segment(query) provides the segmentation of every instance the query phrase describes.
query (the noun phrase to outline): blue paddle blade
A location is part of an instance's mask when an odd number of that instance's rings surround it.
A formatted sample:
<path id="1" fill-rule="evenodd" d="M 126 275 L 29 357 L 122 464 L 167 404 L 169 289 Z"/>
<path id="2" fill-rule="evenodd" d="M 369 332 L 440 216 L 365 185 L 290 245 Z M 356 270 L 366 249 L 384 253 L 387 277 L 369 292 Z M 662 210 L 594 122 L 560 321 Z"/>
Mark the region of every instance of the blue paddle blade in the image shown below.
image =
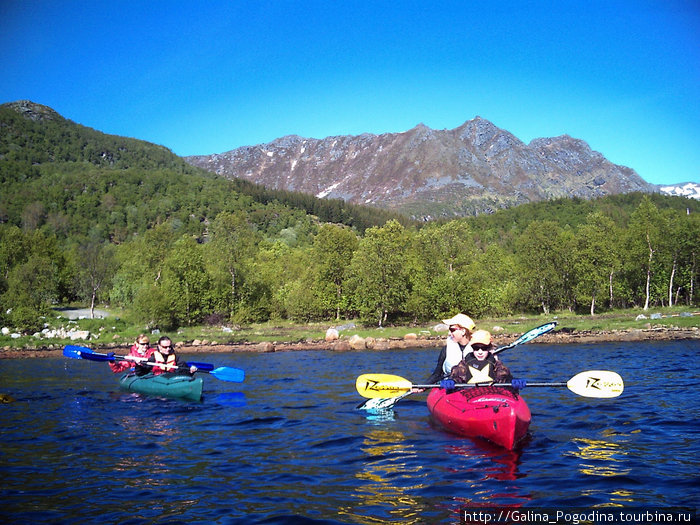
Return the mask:
<path id="1" fill-rule="evenodd" d="M 86 347 L 71 345 L 67 345 L 63 351 L 63 356 L 78 359 L 84 359 L 94 361 L 114 361 L 115 359 L 114 353 L 111 355 L 95 352 L 91 349 Z"/>
<path id="2" fill-rule="evenodd" d="M 209 373 L 218 379 L 223 381 L 234 382 L 243 382 L 245 377 L 244 371 L 240 369 L 229 367 L 219 367 L 209 372 Z"/>
<path id="3" fill-rule="evenodd" d="M 215 369 L 213 364 L 196 362 L 188 362 L 185 364 L 189 367 L 194 366 L 198 368 L 198 370 L 208 372 L 210 372 Z"/>
<path id="4" fill-rule="evenodd" d="M 391 410 L 398 401 L 411 394 L 412 392 L 410 391 L 398 396 L 391 398 L 375 398 L 367 399 L 361 403 L 356 407 L 357 409 L 368 410 Z"/>
<path id="5" fill-rule="evenodd" d="M 79 356 L 83 359 L 94 361 L 99 361 L 103 362 L 114 361 L 115 359 L 113 355 L 111 356 L 104 354 L 92 352 L 81 351 Z"/>
<path id="6" fill-rule="evenodd" d="M 552 330 L 557 326 L 557 322 L 550 322 L 535 328 L 531 330 L 519 338 L 516 342 L 518 344 L 522 344 L 530 341 Z"/>
<path id="7" fill-rule="evenodd" d="M 71 345 L 66 345 L 63 350 L 63 355 L 66 357 L 76 359 L 81 359 L 81 351 L 85 349 L 84 347 L 75 346 Z"/>
<path id="8" fill-rule="evenodd" d="M 63 355 L 66 357 L 96 361 L 114 361 L 114 356 L 94 352 L 91 348 L 72 345 L 67 345 L 63 351 Z"/>

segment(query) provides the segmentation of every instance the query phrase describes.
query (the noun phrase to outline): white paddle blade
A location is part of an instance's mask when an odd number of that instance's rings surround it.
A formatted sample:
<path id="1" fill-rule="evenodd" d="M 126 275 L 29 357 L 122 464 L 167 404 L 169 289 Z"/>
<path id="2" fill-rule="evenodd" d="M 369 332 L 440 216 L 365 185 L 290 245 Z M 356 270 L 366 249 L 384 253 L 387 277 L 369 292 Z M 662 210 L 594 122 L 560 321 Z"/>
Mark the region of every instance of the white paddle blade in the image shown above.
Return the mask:
<path id="1" fill-rule="evenodd" d="M 411 390 L 412 386 L 411 382 L 399 376 L 388 374 L 363 374 L 356 379 L 356 389 L 361 396 L 368 398 L 389 398 L 398 396 Z"/>
<path id="2" fill-rule="evenodd" d="M 615 372 L 600 370 L 592 370 L 579 373 L 567 382 L 567 388 L 578 395 L 585 397 L 598 398 L 611 398 L 619 396 L 624 391 L 624 384 L 620 375 Z"/>
<path id="3" fill-rule="evenodd" d="M 362 410 L 376 411 L 379 410 L 391 410 L 397 402 L 411 394 L 410 390 L 401 394 L 396 397 L 386 398 L 369 398 L 356 407 Z"/>

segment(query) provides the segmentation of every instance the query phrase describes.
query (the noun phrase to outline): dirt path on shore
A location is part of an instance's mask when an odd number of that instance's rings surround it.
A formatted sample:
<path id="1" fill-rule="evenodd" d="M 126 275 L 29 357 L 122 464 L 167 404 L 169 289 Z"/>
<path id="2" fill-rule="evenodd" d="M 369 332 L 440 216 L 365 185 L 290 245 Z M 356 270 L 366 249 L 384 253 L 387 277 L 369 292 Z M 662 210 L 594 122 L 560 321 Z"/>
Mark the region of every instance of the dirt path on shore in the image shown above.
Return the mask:
<path id="1" fill-rule="evenodd" d="M 700 340 L 700 328 L 684 329 L 653 328 L 611 331 L 576 331 L 570 332 L 556 331 L 542 336 L 527 344 L 558 344 L 647 341 L 658 340 Z M 305 350 L 318 350 L 349 351 L 353 349 L 346 339 L 330 342 L 322 341 L 224 344 L 194 344 L 190 342 L 177 342 L 178 351 L 185 354 L 194 353 L 278 352 Z M 383 339 L 369 340 L 365 343 L 367 349 L 380 351 L 407 348 L 425 348 L 442 347 L 446 337 L 441 337 L 427 337 L 396 339 Z M 58 357 L 62 356 L 62 348 L 15 349 L 6 347 L 0 350 L 0 358 L 27 358 Z M 106 352 L 112 351 L 118 354 L 128 352 L 128 346 L 105 346 L 93 347 L 93 350 Z M 494 341 L 499 347 L 515 340 L 519 335 L 494 335 Z"/>

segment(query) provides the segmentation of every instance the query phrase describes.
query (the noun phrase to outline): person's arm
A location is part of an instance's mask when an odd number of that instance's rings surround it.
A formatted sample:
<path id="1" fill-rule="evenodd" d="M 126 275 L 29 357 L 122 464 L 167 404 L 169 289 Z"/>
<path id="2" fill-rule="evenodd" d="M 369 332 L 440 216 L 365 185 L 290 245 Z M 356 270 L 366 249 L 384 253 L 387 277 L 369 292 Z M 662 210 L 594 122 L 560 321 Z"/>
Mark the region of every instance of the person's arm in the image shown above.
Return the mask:
<path id="1" fill-rule="evenodd" d="M 454 366 L 451 371 L 449 377 L 457 383 L 466 383 L 468 379 L 468 369 L 466 364 L 462 360 L 458 365 Z"/>
<path id="2" fill-rule="evenodd" d="M 512 375 L 509 369 L 499 360 L 494 363 L 494 378 L 496 382 L 510 382 L 512 379 Z"/>
<path id="3" fill-rule="evenodd" d="M 131 368 L 131 363 L 127 361 L 109 361 L 108 364 L 113 373 L 120 373 L 125 371 Z"/>
<path id="4" fill-rule="evenodd" d="M 434 370 L 425 383 L 430 384 L 434 384 L 438 382 L 445 377 L 443 370 L 443 364 L 445 360 L 446 354 L 446 347 L 443 347 L 440 353 Z"/>

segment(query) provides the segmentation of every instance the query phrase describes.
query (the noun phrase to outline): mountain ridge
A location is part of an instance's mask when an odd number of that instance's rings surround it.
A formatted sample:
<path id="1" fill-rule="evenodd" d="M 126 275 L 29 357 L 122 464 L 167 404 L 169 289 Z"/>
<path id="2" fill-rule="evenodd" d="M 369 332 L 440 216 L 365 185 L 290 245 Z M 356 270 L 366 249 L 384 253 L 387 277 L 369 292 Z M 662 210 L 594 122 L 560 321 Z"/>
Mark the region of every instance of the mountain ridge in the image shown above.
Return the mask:
<path id="1" fill-rule="evenodd" d="M 651 193 L 660 191 L 655 185 L 645 182 L 633 169 L 611 163 L 600 153 L 592 150 L 585 141 L 567 135 L 534 139 L 528 144 L 483 118 L 478 116 L 451 130 L 435 130 L 421 124 L 401 133 L 345 135 L 317 139 L 288 135 L 264 144 L 240 147 L 223 153 L 183 157 L 187 162 L 226 177 L 243 178 L 271 188 L 299 191 L 322 197 L 339 198 L 349 202 L 388 208 L 422 219 L 475 215 L 524 203 L 569 196 L 588 198 L 639 191 Z"/>

